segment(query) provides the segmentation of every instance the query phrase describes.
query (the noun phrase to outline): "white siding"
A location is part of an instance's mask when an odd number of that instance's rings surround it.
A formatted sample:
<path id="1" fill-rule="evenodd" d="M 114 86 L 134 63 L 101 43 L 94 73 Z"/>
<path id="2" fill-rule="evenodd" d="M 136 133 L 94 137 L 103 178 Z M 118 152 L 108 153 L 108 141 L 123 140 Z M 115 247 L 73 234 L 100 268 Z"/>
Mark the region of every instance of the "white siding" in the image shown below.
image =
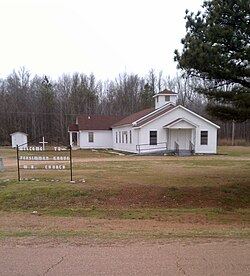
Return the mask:
<path id="1" fill-rule="evenodd" d="M 110 130 L 91 130 L 87 131 L 80 131 L 80 148 L 84 149 L 89 148 L 111 148 L 113 147 L 112 138 L 112 131 Z M 89 142 L 89 137 L 88 133 L 90 132 L 93 132 L 94 134 L 94 138 L 93 136 L 94 142 Z"/>
<path id="2" fill-rule="evenodd" d="M 129 152 L 136 152 L 136 146 L 139 142 L 139 134 L 140 130 L 136 130 L 128 126 L 126 127 L 121 127 L 113 128 L 112 132 L 113 134 L 113 149 L 116 150 L 124 151 Z M 127 136 L 127 140 L 126 137 L 126 135 Z M 130 132 L 131 130 L 131 134 Z M 116 138 L 117 136 L 117 140 Z"/>
<path id="3" fill-rule="evenodd" d="M 186 143 L 184 139 L 190 140 L 195 146 L 195 153 L 217 153 L 217 127 L 205 119 L 179 106 L 165 115 L 163 115 L 139 128 L 130 126 L 116 127 L 109 131 L 94 131 L 94 142 L 90 144 L 89 140 L 88 131 L 80 131 L 80 148 L 113 148 L 113 149 L 127 152 L 138 153 L 137 145 L 141 145 L 141 149 L 148 152 L 166 148 L 166 143 L 168 144 L 168 148 L 172 149 L 176 135 L 176 131 L 179 129 L 186 130 L 178 133 L 185 133 L 185 138 L 179 140 L 186 149 L 189 145 L 189 141 Z M 201 145 L 200 139 L 201 131 L 208 131 L 208 145 Z M 157 131 L 157 141 L 158 145 L 150 145 L 150 131 Z M 182 121 L 172 126 L 170 130 L 163 127 L 167 125 L 179 118 L 184 118 L 189 122 Z M 172 141 L 171 138 L 171 130 L 172 128 L 173 132 Z M 195 124 L 193 125 L 189 124 L 188 122 Z"/>
<path id="4" fill-rule="evenodd" d="M 174 136 L 170 140 L 171 133 L 171 129 L 164 128 L 164 126 L 172 122 L 178 118 L 184 118 L 194 124 L 193 126 L 184 121 L 177 124 L 178 128 L 182 129 L 186 129 L 185 135 L 186 139 L 190 139 L 195 146 L 195 153 L 217 153 L 217 128 L 212 124 L 202 118 L 180 107 L 148 123 L 140 128 L 133 128 L 129 126 L 123 127 L 118 127 L 113 129 L 113 148 L 116 150 L 126 151 L 131 152 L 138 153 L 138 147 L 136 150 L 136 145 L 141 145 L 141 150 L 145 152 L 155 151 L 159 149 L 164 149 L 167 143 L 169 149 L 173 149 L 174 145 Z M 200 140 L 200 135 L 201 131 L 208 131 L 208 145 L 201 145 Z M 122 134 L 125 130 L 129 133 L 130 129 L 132 132 L 132 143 L 126 143 L 122 138 Z M 150 145 L 150 131 L 157 131 L 157 140 L 158 146 Z M 190 145 L 188 140 L 186 144 L 182 141 L 186 149 Z M 177 129 L 175 125 L 172 129 Z"/>
<path id="5" fill-rule="evenodd" d="M 198 126 L 197 127 L 195 133 L 194 141 L 195 145 L 195 153 L 217 153 L 217 128 L 205 120 L 181 108 L 176 108 L 176 109 L 149 123 L 141 128 L 141 143 L 145 143 L 149 144 L 149 131 L 152 130 L 158 129 L 158 142 L 162 142 L 167 141 L 166 129 L 162 127 L 170 123 L 178 118 L 184 118 Z M 207 130 L 208 132 L 208 145 L 200 145 L 200 131 Z"/>
<path id="6" fill-rule="evenodd" d="M 152 151 L 156 151 L 159 149 L 164 149 L 166 148 L 167 136 L 167 131 L 163 127 L 165 124 L 163 119 L 162 121 L 160 117 L 159 119 L 158 119 L 147 124 L 140 129 L 140 144 L 142 144 L 141 149 L 142 150 L 148 152 Z M 157 141 L 158 145 L 149 145 L 150 143 L 150 131 L 157 131 Z"/>

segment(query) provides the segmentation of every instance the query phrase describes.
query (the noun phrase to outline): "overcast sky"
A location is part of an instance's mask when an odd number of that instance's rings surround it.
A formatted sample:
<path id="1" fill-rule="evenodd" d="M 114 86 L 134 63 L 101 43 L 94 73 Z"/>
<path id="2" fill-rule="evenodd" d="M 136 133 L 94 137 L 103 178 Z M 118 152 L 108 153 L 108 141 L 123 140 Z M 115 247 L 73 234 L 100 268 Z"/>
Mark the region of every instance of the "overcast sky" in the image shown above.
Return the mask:
<path id="1" fill-rule="evenodd" d="M 176 64 L 173 60 L 175 48 L 182 49 L 180 41 L 185 34 L 185 22 L 184 18 L 186 9 L 197 12 L 200 8 L 204 0 L 78 0 L 0 0 L 0 33 L 1 37 L 0 50 L 0 77 L 4 77 L 16 69 L 17 72 L 22 65 L 33 75 L 49 75 L 54 79 L 63 74 L 78 72 L 88 74 L 92 72 L 100 80 L 113 79 L 123 72 L 134 73 L 145 76 L 151 68 L 158 72 L 162 70 L 164 75 L 174 76 L 176 72 Z"/>

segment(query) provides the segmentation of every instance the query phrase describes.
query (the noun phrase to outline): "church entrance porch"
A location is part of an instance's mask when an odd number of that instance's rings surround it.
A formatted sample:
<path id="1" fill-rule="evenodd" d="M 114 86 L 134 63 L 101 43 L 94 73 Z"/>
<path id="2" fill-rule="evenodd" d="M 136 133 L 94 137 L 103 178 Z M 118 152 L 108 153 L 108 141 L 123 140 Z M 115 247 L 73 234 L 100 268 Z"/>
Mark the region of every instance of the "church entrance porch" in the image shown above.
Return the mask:
<path id="1" fill-rule="evenodd" d="M 195 149 L 194 146 L 195 142 L 194 141 L 194 129 L 169 129 L 168 132 L 168 151 L 177 155 L 191 155 L 193 154 Z"/>
<path id="2" fill-rule="evenodd" d="M 189 150 L 190 144 L 191 141 L 192 143 L 192 129 L 170 129 L 169 132 L 169 140 L 168 147 L 170 150 L 175 149 L 176 145 L 177 143 L 178 145 L 180 150 Z"/>
<path id="3" fill-rule="evenodd" d="M 194 153 L 195 151 L 196 131 L 197 126 L 191 122 L 183 118 L 180 118 L 168 124 L 164 127 L 166 130 L 167 134 L 168 150 L 169 152 L 173 152 L 176 154 L 185 155 L 189 155 Z"/>

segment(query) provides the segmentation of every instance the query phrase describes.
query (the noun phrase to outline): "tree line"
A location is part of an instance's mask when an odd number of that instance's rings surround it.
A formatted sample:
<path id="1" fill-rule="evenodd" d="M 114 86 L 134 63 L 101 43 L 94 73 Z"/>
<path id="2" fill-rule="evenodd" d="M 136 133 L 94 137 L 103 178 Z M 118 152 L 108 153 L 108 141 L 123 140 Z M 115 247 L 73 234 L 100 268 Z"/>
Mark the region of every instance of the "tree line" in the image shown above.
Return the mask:
<path id="1" fill-rule="evenodd" d="M 64 144 L 68 144 L 68 136 L 67 129 L 69 124 L 75 122 L 76 116 L 80 114 L 117 115 L 125 116 L 149 107 L 154 107 L 154 101 L 152 96 L 156 93 L 165 89 L 171 90 L 178 93 L 178 103 L 213 121 L 221 126 L 219 133 L 221 139 L 232 139 L 232 121 L 219 121 L 209 116 L 206 112 L 206 105 L 209 103 L 206 97 L 196 92 L 197 87 L 206 86 L 206 82 L 198 78 L 192 77 L 185 78 L 177 75 L 172 78 L 169 76 L 163 76 L 162 72 L 157 73 L 152 68 L 146 76 L 142 77 L 136 74 L 121 73 L 113 80 L 99 81 L 93 74 L 87 75 L 83 73 L 75 73 L 71 75 L 62 74 L 56 81 L 45 75 L 41 76 L 35 75 L 32 77 L 29 71 L 21 67 L 18 71 L 14 71 L 5 78 L 0 79 L 0 145 L 10 145 L 10 134 L 17 131 L 21 131 L 27 133 L 30 141 L 43 135 L 49 140 L 57 141 Z M 235 133 L 234 138 L 243 140 L 249 143 L 250 135 L 250 123 L 248 119 L 247 121 L 234 124 Z"/>

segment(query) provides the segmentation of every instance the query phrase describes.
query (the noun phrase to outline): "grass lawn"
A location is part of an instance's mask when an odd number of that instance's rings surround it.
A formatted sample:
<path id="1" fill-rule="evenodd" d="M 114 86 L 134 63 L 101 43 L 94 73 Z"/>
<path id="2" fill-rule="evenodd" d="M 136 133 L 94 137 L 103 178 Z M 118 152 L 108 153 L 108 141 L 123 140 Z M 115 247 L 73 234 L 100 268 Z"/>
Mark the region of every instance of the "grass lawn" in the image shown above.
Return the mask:
<path id="1" fill-rule="evenodd" d="M 15 149 L 1 147 L 0 154 L 4 159 L 5 167 L 4 173 L 0 173 L 0 212 L 17 212 L 30 213 L 35 210 L 38 214 L 59 217 L 79 217 L 104 219 L 139 220 L 191 222 L 196 219 L 200 222 L 231 225 L 235 224 L 246 227 L 250 226 L 250 147 L 220 147 L 218 155 L 203 155 L 189 157 L 161 156 L 142 156 L 118 155 L 112 152 L 104 150 L 93 151 L 87 150 L 73 151 L 73 176 L 75 183 L 70 183 L 70 171 L 42 170 L 33 171 L 21 170 L 22 181 L 17 182 L 16 155 Z"/>

